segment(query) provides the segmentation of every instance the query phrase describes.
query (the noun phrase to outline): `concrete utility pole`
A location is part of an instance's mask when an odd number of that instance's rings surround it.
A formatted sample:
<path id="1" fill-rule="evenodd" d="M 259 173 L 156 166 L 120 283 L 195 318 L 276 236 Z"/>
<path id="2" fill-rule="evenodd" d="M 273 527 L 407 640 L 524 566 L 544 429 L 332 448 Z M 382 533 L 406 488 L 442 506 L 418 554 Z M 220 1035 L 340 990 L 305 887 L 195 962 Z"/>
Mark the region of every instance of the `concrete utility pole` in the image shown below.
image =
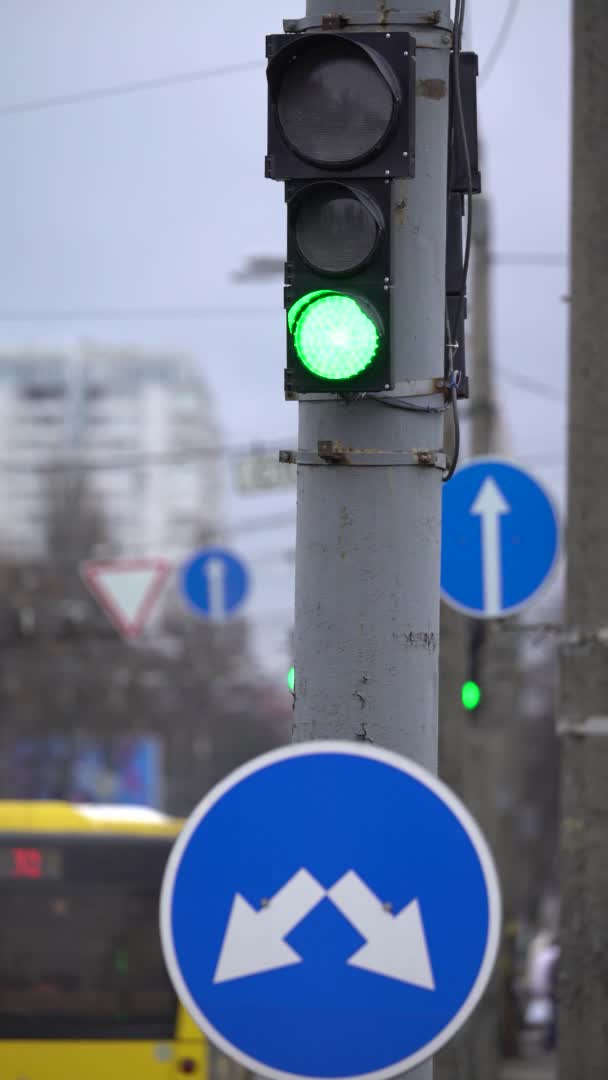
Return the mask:
<path id="1" fill-rule="evenodd" d="M 566 636 L 561 658 L 562 807 L 561 842 L 562 913 L 559 1030 L 559 1074 L 562 1080 L 596 1080 L 608 1076 L 608 709 L 608 421 L 608 60 L 605 43 L 608 37 L 608 6 L 604 0 L 578 0 L 574 3 L 573 62 L 570 377 L 569 399 L 568 552 L 566 603 Z"/>
<path id="2" fill-rule="evenodd" d="M 460 687 L 465 676 L 469 636 L 473 621 L 444 604 L 441 617 L 440 690 L 440 774 L 459 794 L 479 822 L 495 851 L 497 837 L 495 808 L 496 776 L 497 699 L 505 686 L 496 687 L 489 652 L 495 653 L 498 642 L 487 630 L 480 674 L 482 704 L 479 713 L 466 714 L 460 705 Z M 470 308 L 471 333 L 469 354 L 471 358 L 471 389 L 470 404 L 471 452 L 474 457 L 496 451 L 496 405 L 493 387 L 490 324 L 490 261 L 489 248 L 490 218 L 488 200 L 480 195 L 475 202 L 473 226 L 472 294 Z M 495 977 L 474 1014 L 465 1027 L 438 1056 L 435 1080 L 495 1080 L 498 1074 L 498 1035 L 496 983 Z"/>
<path id="3" fill-rule="evenodd" d="M 426 449 L 437 452 L 443 445 L 443 415 L 407 412 L 368 400 L 349 404 L 330 400 L 299 403 L 299 449 L 316 450 L 319 440 L 341 443 L 345 447 L 394 452 L 394 464 L 327 464 L 298 466 L 295 638 L 296 673 L 294 739 L 339 738 L 365 740 L 402 753 L 436 772 L 437 744 L 441 470 L 398 452 Z M 395 0 L 390 6 L 363 0 L 342 0 L 331 5 L 332 14 L 378 13 L 355 29 L 386 33 L 407 29 L 417 37 L 416 178 L 392 182 L 392 275 L 393 287 L 392 346 L 397 381 L 442 376 L 444 351 L 445 269 L 449 54 L 452 35 L 435 22 L 449 18 L 449 0 Z M 307 16 L 327 14 L 327 0 L 308 0 Z M 431 1061 L 407 1074 L 417 1080 L 431 1080 Z M 441 405 L 441 395 L 429 400 Z"/>

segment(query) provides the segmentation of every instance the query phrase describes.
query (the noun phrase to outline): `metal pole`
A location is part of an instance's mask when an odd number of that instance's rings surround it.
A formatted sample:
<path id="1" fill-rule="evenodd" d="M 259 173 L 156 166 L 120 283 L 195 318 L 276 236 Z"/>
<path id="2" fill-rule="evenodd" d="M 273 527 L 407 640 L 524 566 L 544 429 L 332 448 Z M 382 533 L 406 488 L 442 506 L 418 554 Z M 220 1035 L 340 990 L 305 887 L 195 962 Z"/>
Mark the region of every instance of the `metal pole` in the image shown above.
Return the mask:
<path id="1" fill-rule="evenodd" d="M 606 564 L 608 545 L 608 368 L 605 360 L 608 349 L 608 67 L 605 44 L 608 33 L 608 6 L 604 0 L 578 0 L 574 3 L 572 156 L 571 279 L 568 505 L 568 555 L 566 609 L 566 637 L 561 658 L 562 799 L 561 844 L 561 964 L 559 1010 L 559 1077 L 589 1080 L 608 1075 L 608 834 L 608 575 Z"/>
<path id="2" fill-rule="evenodd" d="M 440 770 L 442 777 L 456 789 L 482 826 L 496 853 L 498 849 L 495 804 L 499 763 L 497 741 L 501 736 L 502 698 L 511 699 L 505 681 L 506 664 L 498 652 L 511 648 L 511 642 L 493 640 L 486 634 L 481 680 L 482 696 L 481 720 L 476 714 L 465 715 L 460 704 L 459 691 L 466 669 L 466 654 L 473 621 L 445 605 L 441 617 L 442 639 L 440 663 Z M 470 312 L 472 328 L 469 353 L 472 361 L 470 407 L 472 456 L 485 455 L 496 450 L 496 408 L 491 357 L 489 236 L 490 216 L 487 198 L 476 198 L 473 226 L 472 294 Z M 498 1071 L 497 983 L 495 977 L 467 1025 L 439 1055 L 436 1065 L 436 1080 L 494 1080 Z"/>
<path id="3" fill-rule="evenodd" d="M 294 739 L 337 738 L 365 740 L 398 751 L 436 772 L 437 737 L 441 471 L 424 465 L 394 466 L 298 466 L 295 638 L 296 669 Z M 393 311 L 392 346 L 398 380 L 442 376 L 444 340 L 449 34 L 431 25 L 434 11 L 449 15 L 449 0 L 398 0 L 390 6 L 365 0 L 341 0 L 331 12 L 345 15 L 377 8 L 379 19 L 364 28 L 389 34 L 394 16 L 412 11 L 411 31 L 418 37 L 416 179 L 392 183 Z M 299 448 L 315 449 L 319 440 L 338 440 L 346 447 L 384 450 L 441 449 L 443 442 L 442 415 L 407 412 L 366 401 L 349 404 L 338 402 L 301 402 L 299 408 Z M 307 15 L 327 13 L 327 0 L 308 0 Z M 417 1080 L 432 1078 L 431 1061 L 410 1072 Z M 406 29 L 402 21 L 393 28 Z"/>

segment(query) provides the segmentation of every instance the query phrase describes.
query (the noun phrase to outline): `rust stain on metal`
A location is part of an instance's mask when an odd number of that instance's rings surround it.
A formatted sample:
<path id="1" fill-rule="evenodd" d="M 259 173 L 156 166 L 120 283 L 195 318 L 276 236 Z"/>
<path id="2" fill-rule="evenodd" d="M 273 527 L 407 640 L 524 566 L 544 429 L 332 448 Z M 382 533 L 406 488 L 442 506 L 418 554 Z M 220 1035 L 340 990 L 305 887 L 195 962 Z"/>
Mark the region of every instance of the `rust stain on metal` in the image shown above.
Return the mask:
<path id="1" fill-rule="evenodd" d="M 428 450 L 413 450 L 412 452 L 416 458 L 419 465 L 433 466 L 435 463 L 435 456 L 433 452 Z"/>
<path id="2" fill-rule="evenodd" d="M 323 459 L 337 464 L 349 462 L 348 454 L 343 446 L 338 441 L 330 440 L 319 440 L 317 446 L 317 454 Z"/>
<path id="3" fill-rule="evenodd" d="M 434 78 L 418 79 L 416 85 L 416 90 L 417 96 L 438 101 L 443 99 L 447 93 L 447 86 L 445 80 Z"/>
<path id="4" fill-rule="evenodd" d="M 379 21 L 381 26 L 384 26 L 388 23 L 392 9 L 387 2 L 387 0 L 378 0 L 378 9 L 380 17 Z"/>
<path id="5" fill-rule="evenodd" d="M 347 15 L 343 14 L 336 14 L 334 13 L 322 16 L 321 24 L 323 30 L 339 30 L 348 25 L 349 19 Z"/>
<path id="6" fill-rule="evenodd" d="M 422 21 L 431 25 L 439 25 L 442 15 L 441 11 L 438 9 L 436 9 L 431 12 L 423 15 L 422 17 Z"/>
<path id="7" fill-rule="evenodd" d="M 397 224 L 403 226 L 406 224 L 407 218 L 407 202 L 405 197 L 397 202 L 395 206 L 395 219 Z"/>

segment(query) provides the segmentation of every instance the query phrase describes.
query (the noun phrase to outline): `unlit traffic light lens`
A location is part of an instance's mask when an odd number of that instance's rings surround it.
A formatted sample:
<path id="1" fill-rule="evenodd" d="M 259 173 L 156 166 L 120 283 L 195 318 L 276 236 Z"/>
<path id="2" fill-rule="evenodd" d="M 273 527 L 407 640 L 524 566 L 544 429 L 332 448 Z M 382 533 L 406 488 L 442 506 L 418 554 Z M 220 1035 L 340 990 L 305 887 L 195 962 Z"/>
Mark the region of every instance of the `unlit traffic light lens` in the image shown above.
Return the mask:
<path id="1" fill-rule="evenodd" d="M 478 684 L 472 680 L 469 680 L 463 684 L 461 691 L 461 699 L 463 707 L 468 711 L 476 709 L 480 703 L 481 697 L 481 690 Z"/>
<path id="2" fill-rule="evenodd" d="M 317 185 L 302 199 L 295 218 L 295 236 L 300 254 L 313 269 L 332 274 L 353 272 L 365 264 L 373 254 L 378 241 L 379 231 L 378 223 L 368 206 L 343 185 Z"/>
<path id="3" fill-rule="evenodd" d="M 286 69 L 278 89 L 276 103 L 279 123 L 288 142 L 299 156 L 322 167 L 346 166 L 374 153 L 383 142 L 391 126 L 396 102 L 392 88 L 369 50 L 364 50 L 345 41 L 329 39 L 295 55 Z"/>
<path id="4" fill-rule="evenodd" d="M 337 381 L 355 377 L 365 370 L 373 360 L 378 350 L 380 340 L 378 330 L 372 319 L 354 298 L 339 293 L 325 293 L 304 306 L 299 300 L 299 314 L 293 322 L 294 348 L 303 365 L 314 374 L 324 379 Z"/>

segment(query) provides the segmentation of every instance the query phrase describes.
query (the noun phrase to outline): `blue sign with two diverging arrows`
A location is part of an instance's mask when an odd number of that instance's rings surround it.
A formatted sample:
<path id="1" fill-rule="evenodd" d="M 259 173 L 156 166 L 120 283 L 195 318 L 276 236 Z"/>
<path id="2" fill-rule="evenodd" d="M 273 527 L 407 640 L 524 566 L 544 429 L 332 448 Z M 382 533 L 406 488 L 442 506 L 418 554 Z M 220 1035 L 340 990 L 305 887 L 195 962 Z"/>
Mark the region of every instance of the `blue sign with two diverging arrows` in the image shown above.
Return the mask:
<path id="1" fill-rule="evenodd" d="M 444 487 L 443 496 L 441 585 L 443 597 L 452 607 L 479 618 L 495 618 L 513 614 L 532 601 L 549 579 L 559 554 L 560 532 L 557 514 L 549 496 L 535 478 L 524 469 L 500 458 L 475 458 L 463 465 Z"/>
<path id="2" fill-rule="evenodd" d="M 269 753 L 243 766 L 213 789 L 191 815 L 170 856 L 161 895 L 161 936 L 167 966 L 176 991 L 199 1026 L 217 1046 L 248 1068 L 273 1078 L 389 1078 L 411 1068 L 438 1050 L 469 1016 L 490 978 L 499 940 L 500 898 L 493 860 L 479 829 L 459 800 L 435 777 L 408 760 L 372 746 L 329 741 L 296 745 Z"/>
<path id="3" fill-rule="evenodd" d="M 181 572 L 181 586 L 186 599 L 191 607 L 203 618 L 220 621 L 233 614 L 243 603 L 249 588 L 249 577 L 245 564 L 228 550 L 210 547 L 201 550 L 184 565 Z"/>

